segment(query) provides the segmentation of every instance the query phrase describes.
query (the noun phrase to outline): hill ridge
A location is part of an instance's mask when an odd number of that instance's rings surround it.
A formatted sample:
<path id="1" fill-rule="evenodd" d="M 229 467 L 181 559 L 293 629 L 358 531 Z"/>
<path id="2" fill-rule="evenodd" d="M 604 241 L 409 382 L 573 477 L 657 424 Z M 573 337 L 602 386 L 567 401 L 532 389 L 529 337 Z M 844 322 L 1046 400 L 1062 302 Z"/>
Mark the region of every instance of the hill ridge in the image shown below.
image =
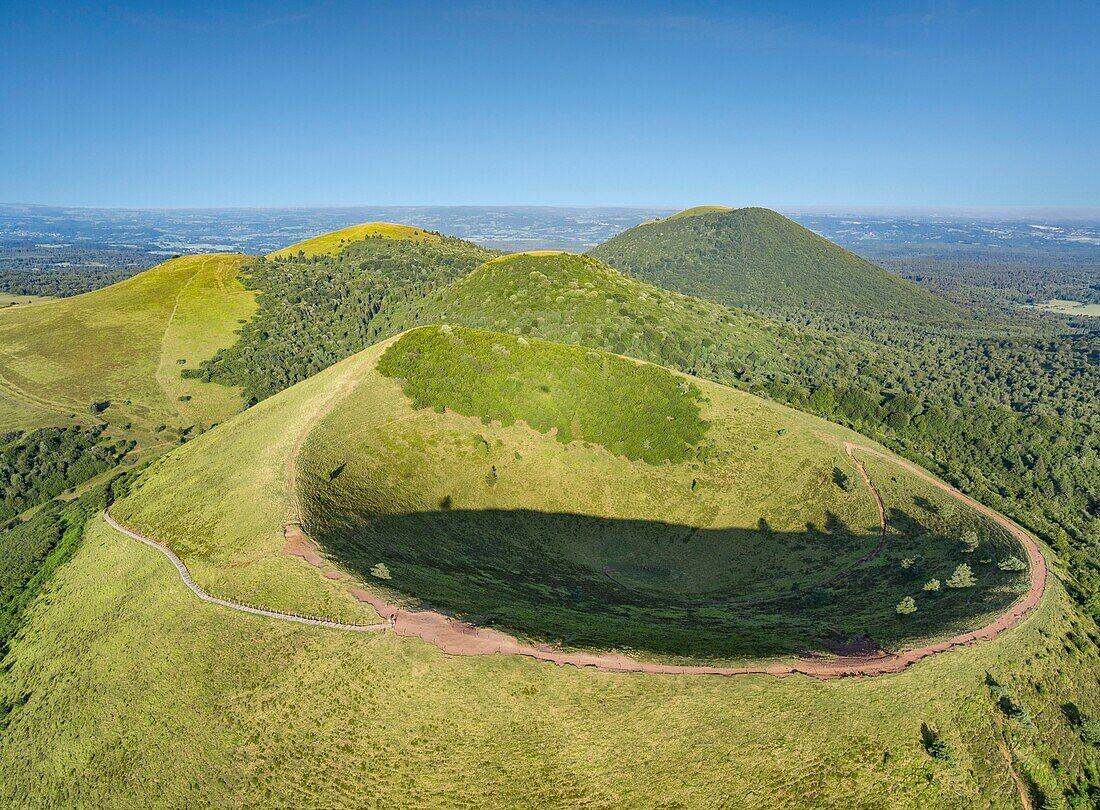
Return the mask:
<path id="1" fill-rule="evenodd" d="M 943 322 L 961 315 L 956 306 L 858 256 L 773 210 L 760 207 L 687 213 L 637 226 L 610 239 L 588 252 L 618 269 L 659 286 L 733 306 L 753 308 L 768 313 L 799 309 L 861 314 L 894 319 Z"/>

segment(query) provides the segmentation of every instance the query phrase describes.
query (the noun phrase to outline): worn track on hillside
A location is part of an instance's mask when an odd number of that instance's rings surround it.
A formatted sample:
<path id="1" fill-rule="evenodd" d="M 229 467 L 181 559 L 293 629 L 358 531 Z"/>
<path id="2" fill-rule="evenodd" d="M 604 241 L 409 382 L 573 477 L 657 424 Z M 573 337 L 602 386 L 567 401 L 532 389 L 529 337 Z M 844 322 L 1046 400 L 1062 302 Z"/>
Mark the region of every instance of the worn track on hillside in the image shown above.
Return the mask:
<path id="1" fill-rule="evenodd" d="M 1032 537 L 1014 522 L 937 479 L 919 467 L 876 449 L 847 442 L 844 449 L 856 461 L 852 451 L 878 456 L 900 466 L 985 515 L 1010 532 L 1025 547 L 1030 563 L 1030 587 L 1026 594 L 992 622 L 979 629 L 938 642 L 898 652 L 848 657 L 810 657 L 765 665 L 738 667 L 678 665 L 641 661 L 618 654 L 561 651 L 548 645 L 526 643 L 497 630 L 475 626 L 433 611 L 407 611 L 360 587 L 351 587 L 351 594 L 372 606 L 387 621 L 381 625 L 349 625 L 276 612 L 216 599 L 194 584 L 183 562 L 165 546 L 118 523 L 105 510 L 104 519 L 115 529 L 132 538 L 158 549 L 173 562 L 185 584 L 201 600 L 250 613 L 317 626 L 372 632 L 390 627 L 397 635 L 422 638 L 449 655 L 517 655 L 557 664 L 592 668 L 609 672 L 725 676 L 761 674 L 783 677 L 797 673 L 823 680 L 896 673 L 929 656 L 992 638 L 1017 625 L 1039 604 L 1047 583 L 1047 568 L 1043 555 Z M 324 565 L 325 560 L 297 523 L 287 527 L 295 535 L 288 547 L 317 567 Z M 886 520 L 883 506 L 872 484 L 871 488 L 879 503 L 881 520 Z M 866 483 L 871 484 L 862 465 L 857 462 Z M 881 546 L 867 556 L 875 556 Z"/>
<path id="2" fill-rule="evenodd" d="M 166 556 L 176 568 L 183 582 L 193 594 L 203 601 L 246 613 L 303 624 L 328 628 L 364 632 L 385 630 L 388 626 L 385 622 L 368 625 L 360 625 L 345 623 L 264 609 L 212 596 L 193 581 L 185 564 L 167 547 L 116 521 L 106 509 L 103 513 L 103 518 L 107 524 L 117 531 L 131 538 L 156 549 Z"/>

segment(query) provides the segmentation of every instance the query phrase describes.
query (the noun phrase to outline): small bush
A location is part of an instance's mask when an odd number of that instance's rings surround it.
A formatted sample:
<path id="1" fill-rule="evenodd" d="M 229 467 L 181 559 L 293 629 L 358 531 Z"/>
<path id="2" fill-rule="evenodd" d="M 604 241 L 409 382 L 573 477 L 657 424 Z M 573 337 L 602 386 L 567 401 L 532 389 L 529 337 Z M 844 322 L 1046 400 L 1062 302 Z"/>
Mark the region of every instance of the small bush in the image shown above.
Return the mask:
<path id="1" fill-rule="evenodd" d="M 898 614 L 905 615 L 914 613 L 918 610 L 915 601 L 912 597 L 908 596 L 902 599 L 896 606 L 896 611 Z"/>
<path id="2" fill-rule="evenodd" d="M 962 534 L 961 539 L 964 553 L 972 553 L 977 549 L 979 542 L 979 535 L 973 530 L 968 530 Z"/>
<path id="3" fill-rule="evenodd" d="M 969 565 L 964 563 L 958 566 L 946 583 L 949 588 L 959 589 L 974 586 L 977 581 Z"/>
<path id="4" fill-rule="evenodd" d="M 1011 556 L 1000 561 L 998 565 L 1001 571 L 1012 572 L 1019 572 L 1026 571 L 1028 566 L 1024 561 L 1015 556 Z"/>
<path id="5" fill-rule="evenodd" d="M 1033 727 L 1033 722 L 1030 713 L 1026 706 L 1016 700 L 1013 696 L 1002 690 L 998 703 L 1001 710 L 1007 717 L 1027 727 Z"/>
<path id="6" fill-rule="evenodd" d="M 939 579 L 931 579 L 923 586 L 923 590 L 928 593 L 938 593 L 941 589 L 941 583 Z"/>
<path id="7" fill-rule="evenodd" d="M 1079 727 L 1080 734 L 1082 738 L 1087 744 L 1100 747 L 1100 719 L 1094 718 L 1090 718 L 1082 721 Z"/>
<path id="8" fill-rule="evenodd" d="M 935 759 L 947 763 L 952 763 L 954 759 L 954 752 L 948 743 L 944 740 L 936 727 L 922 722 L 921 729 L 921 735 L 922 743 L 927 753 Z"/>
<path id="9" fill-rule="evenodd" d="M 845 492 L 850 492 L 853 488 L 853 483 L 851 477 L 838 467 L 834 467 L 832 475 L 833 483 L 840 489 Z"/>
<path id="10" fill-rule="evenodd" d="M 392 580 L 392 575 L 388 567 L 385 563 L 379 562 L 370 569 L 371 575 L 379 579 L 386 580 Z"/>

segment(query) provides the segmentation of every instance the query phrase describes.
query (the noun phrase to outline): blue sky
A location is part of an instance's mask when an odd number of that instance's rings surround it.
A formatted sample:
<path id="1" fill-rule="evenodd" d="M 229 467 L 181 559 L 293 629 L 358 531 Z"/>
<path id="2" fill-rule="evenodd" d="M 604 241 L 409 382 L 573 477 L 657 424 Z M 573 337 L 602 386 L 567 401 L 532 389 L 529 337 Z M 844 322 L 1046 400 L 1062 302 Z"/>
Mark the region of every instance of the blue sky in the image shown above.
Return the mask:
<path id="1" fill-rule="evenodd" d="M 174 206 L 397 204 L 785 205 L 1100 206 L 1100 4 L 1093 2 L 536 3 L 500 2 L 302 3 L 31 3 L 0 1 L 0 201 L 79 205 Z"/>

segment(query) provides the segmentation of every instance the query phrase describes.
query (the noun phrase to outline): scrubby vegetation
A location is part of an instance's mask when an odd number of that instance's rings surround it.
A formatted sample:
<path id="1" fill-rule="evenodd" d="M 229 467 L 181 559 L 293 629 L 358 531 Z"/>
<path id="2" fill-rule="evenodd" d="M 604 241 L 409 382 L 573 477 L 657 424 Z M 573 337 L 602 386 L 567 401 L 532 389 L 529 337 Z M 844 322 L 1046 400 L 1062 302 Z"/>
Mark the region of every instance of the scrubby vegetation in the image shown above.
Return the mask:
<path id="1" fill-rule="evenodd" d="M 241 328 L 239 340 L 197 369 L 184 370 L 184 376 L 243 387 L 246 400 L 251 404 L 306 378 L 415 321 L 424 295 L 466 273 L 495 254 L 460 239 L 440 237 L 429 239 L 399 239 L 376 236 L 338 244 L 340 252 L 299 254 L 258 259 L 244 269 L 247 285 L 260 293 L 258 314 Z"/>
<path id="2" fill-rule="evenodd" d="M 0 655 L 6 653 L 11 639 L 20 625 L 26 610 L 60 566 L 70 558 L 82 538 L 87 521 L 104 507 L 107 489 L 99 485 L 72 502 L 50 501 L 25 521 L 10 525 L 0 532 Z"/>
<path id="3" fill-rule="evenodd" d="M 0 436 L 0 481 L 4 482 L 0 504 L 0 524 L 28 508 L 58 495 L 117 465 L 134 446 L 133 440 L 112 438 L 104 434 L 105 424 L 91 427 L 45 428 L 26 434 L 15 433 Z"/>
<path id="4" fill-rule="evenodd" d="M 416 408 L 433 407 L 510 425 L 519 420 L 542 432 L 552 432 L 560 442 L 582 440 L 602 445 L 615 454 L 650 462 L 683 461 L 698 447 L 707 425 L 699 416 L 700 390 L 693 384 L 657 366 L 638 363 L 601 352 L 487 332 L 443 326 L 423 328 L 404 335 L 379 359 L 378 368 L 383 375 L 400 379 Z"/>

